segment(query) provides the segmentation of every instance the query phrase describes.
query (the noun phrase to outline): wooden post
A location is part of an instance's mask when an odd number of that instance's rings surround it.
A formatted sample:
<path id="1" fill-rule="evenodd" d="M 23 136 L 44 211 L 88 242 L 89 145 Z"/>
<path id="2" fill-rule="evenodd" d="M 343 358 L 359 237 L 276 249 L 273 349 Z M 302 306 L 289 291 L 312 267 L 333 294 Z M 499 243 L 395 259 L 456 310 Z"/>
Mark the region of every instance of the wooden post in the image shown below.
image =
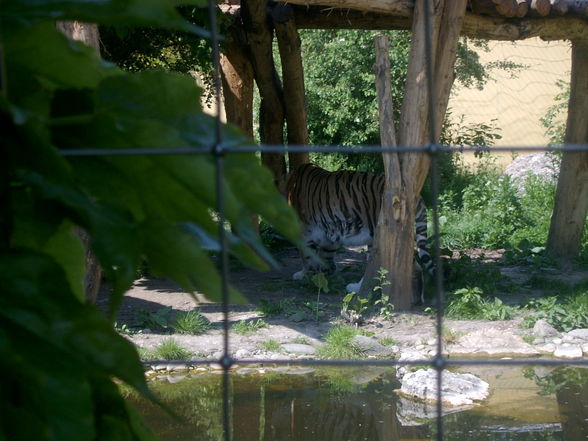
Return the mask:
<path id="1" fill-rule="evenodd" d="M 280 81 L 275 69 L 272 46 L 273 34 L 267 23 L 267 0 L 243 0 L 241 10 L 244 26 L 251 49 L 251 56 L 256 82 L 261 98 L 260 121 L 260 136 L 262 144 L 271 145 L 283 145 L 284 115 L 283 96 Z M 262 153 L 262 163 L 271 170 L 274 176 L 274 182 L 278 186 L 285 180 L 286 172 L 286 165 L 284 155 L 275 153 Z"/>
<path id="2" fill-rule="evenodd" d="M 101 286 L 102 270 L 99 262 L 91 250 L 91 238 L 86 231 L 80 228 L 76 228 L 76 232 L 80 238 L 85 248 L 85 275 L 84 279 L 85 295 L 88 302 L 95 303 Z M 56 26 L 62 33 L 75 40 L 81 41 L 94 49 L 99 57 L 100 56 L 99 37 L 98 25 L 94 24 L 75 21 L 68 21 L 66 22 L 57 22 Z"/>
<path id="3" fill-rule="evenodd" d="M 575 152 L 565 151 L 563 155 L 556 193 L 554 210 L 551 221 L 547 245 L 547 251 L 565 263 L 571 261 L 579 252 L 581 248 L 581 240 L 588 211 L 588 151 Z M 565 140 L 565 144 L 588 144 L 588 42 L 572 41 L 572 61 L 571 86 Z"/>
<path id="4" fill-rule="evenodd" d="M 458 40 L 466 8 L 466 0 L 430 1 L 430 11 L 424 10 L 424 1 L 416 1 L 413 19 L 413 32 L 404 100 L 401 115 L 399 139 L 400 145 L 409 146 L 425 145 L 429 141 L 437 141 L 454 77 L 453 72 Z M 405 153 L 398 156 L 398 161 L 390 160 L 387 166 L 387 177 L 379 223 L 385 230 L 377 233 L 379 239 L 375 246 L 380 262 L 370 259 L 360 295 L 365 296 L 370 293 L 373 285 L 373 275 L 381 266 L 389 270 L 391 284 L 382 288 L 397 310 L 409 310 L 413 302 L 412 282 L 414 251 L 416 203 L 428 172 L 430 161 L 428 154 Z M 425 35 L 430 31 L 433 73 L 435 87 L 433 98 L 434 117 L 433 140 L 430 139 L 428 102 L 429 96 L 427 85 Z M 432 25 L 431 31 L 425 27 L 425 14 L 429 14 Z M 386 248 L 391 252 L 380 252 Z"/>
<path id="5" fill-rule="evenodd" d="M 305 99 L 305 90 L 300 38 L 293 19 L 293 12 L 291 6 L 286 4 L 277 4 L 272 9 L 272 16 L 279 47 L 282 69 L 285 112 L 287 125 L 287 139 L 289 145 L 308 145 L 307 117 Z M 289 152 L 290 172 L 300 165 L 310 162 L 308 152 L 294 153 L 291 149 Z"/>

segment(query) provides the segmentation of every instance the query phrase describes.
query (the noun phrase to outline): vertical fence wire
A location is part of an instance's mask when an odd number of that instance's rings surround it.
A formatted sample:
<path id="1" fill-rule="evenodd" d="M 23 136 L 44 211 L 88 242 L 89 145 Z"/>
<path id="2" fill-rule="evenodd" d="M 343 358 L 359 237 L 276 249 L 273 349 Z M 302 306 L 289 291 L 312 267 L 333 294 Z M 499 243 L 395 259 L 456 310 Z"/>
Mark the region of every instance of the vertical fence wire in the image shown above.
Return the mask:
<path id="1" fill-rule="evenodd" d="M 440 252 L 440 238 L 438 208 L 439 184 L 437 145 L 438 140 L 436 106 L 437 95 L 434 80 L 433 41 L 432 43 L 433 27 L 431 17 L 434 11 L 430 0 L 423 0 L 424 14 L 424 24 L 423 28 L 425 47 L 425 60 L 427 95 L 427 105 L 430 155 L 431 161 L 431 183 L 433 207 L 433 221 L 434 249 L 437 269 L 435 273 L 436 325 L 437 352 L 432 364 L 437 373 L 436 429 L 436 439 L 440 441 L 444 440 L 444 426 L 442 417 L 443 407 L 442 395 L 443 373 L 446 365 L 443 350 L 442 332 L 443 326 L 443 288 Z"/>
<path id="2" fill-rule="evenodd" d="M 216 17 L 216 1 L 208 0 L 208 4 L 211 50 L 214 72 L 215 111 L 214 118 L 214 145 L 210 147 L 215 159 L 216 202 L 219 219 L 218 231 L 221 248 L 220 254 L 221 262 L 221 283 L 223 322 L 223 354 L 220 361 L 223 369 L 223 435 L 225 441 L 232 441 L 232 427 L 230 419 L 230 369 L 232 365 L 232 359 L 230 355 L 229 328 L 229 270 L 227 240 L 225 228 L 224 181 L 224 154 L 222 141 L 221 120 L 221 88 L 220 65 L 220 54 L 218 28 Z"/>

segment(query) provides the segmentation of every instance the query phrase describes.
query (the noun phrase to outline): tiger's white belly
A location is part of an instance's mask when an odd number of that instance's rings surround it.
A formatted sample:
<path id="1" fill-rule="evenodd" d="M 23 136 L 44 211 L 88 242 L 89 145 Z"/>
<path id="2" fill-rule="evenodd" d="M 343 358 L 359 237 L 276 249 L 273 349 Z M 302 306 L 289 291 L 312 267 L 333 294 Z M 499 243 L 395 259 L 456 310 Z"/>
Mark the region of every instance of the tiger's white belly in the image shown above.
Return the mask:
<path id="1" fill-rule="evenodd" d="M 350 232 L 341 231 L 340 229 L 330 228 L 325 229 L 315 224 L 307 226 L 304 236 L 306 243 L 314 243 L 321 247 L 352 247 L 366 245 L 372 246 L 373 238 L 368 228 L 362 228 L 356 231 Z"/>

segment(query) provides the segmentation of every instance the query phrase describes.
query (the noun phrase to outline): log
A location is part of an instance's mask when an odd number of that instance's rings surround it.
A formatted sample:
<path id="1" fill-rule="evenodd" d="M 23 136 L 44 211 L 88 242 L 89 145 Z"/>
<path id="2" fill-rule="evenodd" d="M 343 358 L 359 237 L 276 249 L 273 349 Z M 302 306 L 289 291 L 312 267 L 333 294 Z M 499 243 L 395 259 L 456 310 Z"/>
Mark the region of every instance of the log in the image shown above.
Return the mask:
<path id="1" fill-rule="evenodd" d="M 358 11 L 392 15 L 398 17 L 411 17 L 414 9 L 414 0 L 275 0 L 279 2 L 302 6 L 309 8 L 317 6 L 326 8 L 330 11 L 340 9 L 344 11 Z M 563 14 L 571 16 L 584 17 L 588 16 L 588 0 L 559 0 L 557 10 L 552 11 L 551 5 L 554 0 L 526 0 L 528 12 L 538 16 L 544 16 L 551 15 L 555 16 Z M 478 15 L 485 15 L 510 18 L 527 16 L 520 15 L 525 8 L 520 0 L 468 0 L 468 11 Z"/>
<path id="2" fill-rule="evenodd" d="M 295 23 L 292 8 L 288 5 L 279 4 L 271 9 L 271 13 L 278 43 L 282 68 L 282 73 L 285 113 L 287 125 L 287 139 L 290 146 L 308 145 L 307 119 L 305 101 L 305 93 L 303 67 L 301 51 L 301 43 Z M 289 155 L 290 172 L 300 165 L 310 162 L 308 152 L 294 153 L 290 150 Z"/>
<path id="3" fill-rule="evenodd" d="M 532 12 L 535 12 L 544 17 L 549 15 L 551 9 L 551 5 L 550 0 L 532 0 L 531 3 L 530 8 Z"/>
<path id="4" fill-rule="evenodd" d="M 516 0 L 493 0 L 494 5 L 495 3 L 496 10 L 500 15 L 511 18 L 517 14 L 518 9 L 518 5 Z"/>
<path id="5" fill-rule="evenodd" d="M 273 145 L 283 145 L 284 111 L 282 89 L 274 64 L 272 43 L 273 35 L 267 21 L 267 0 L 242 0 L 241 15 L 248 42 L 251 48 L 252 62 L 255 78 L 261 99 L 260 120 L 260 137 L 262 144 Z M 279 187 L 286 177 L 286 163 L 283 155 L 274 153 L 262 153 L 262 163 L 273 172 L 275 184 Z"/>
<path id="6" fill-rule="evenodd" d="M 555 204 L 550 226 L 547 244 L 547 251 L 564 263 L 570 262 L 580 252 L 584 227 L 588 210 L 588 151 L 564 151 L 556 191 Z M 588 144 L 588 114 L 586 110 L 588 106 L 588 43 L 572 41 L 572 69 L 570 82 L 571 86 L 565 137 L 565 144 Z"/>
<path id="7" fill-rule="evenodd" d="M 559 15 L 565 15 L 568 11 L 568 5 L 566 0 L 551 0 L 551 10 Z"/>
<path id="8" fill-rule="evenodd" d="M 517 4 L 517 9 L 515 15 L 516 17 L 521 18 L 526 16 L 528 12 L 529 8 L 529 4 L 528 4 L 527 0 L 517 0 L 518 6 Z"/>
<path id="9" fill-rule="evenodd" d="M 506 41 L 513 41 L 539 37 L 547 41 L 554 40 L 588 40 L 588 28 L 586 20 L 569 16 L 544 18 L 538 17 L 519 19 L 498 18 L 479 15 L 471 12 L 465 15 L 462 31 L 462 35 L 472 38 Z M 319 7 L 309 7 L 293 6 L 296 24 L 299 29 L 358 29 L 381 30 L 406 30 L 411 28 L 412 17 L 402 17 L 386 14 L 379 14 L 349 10 L 349 11 L 326 9 Z"/>

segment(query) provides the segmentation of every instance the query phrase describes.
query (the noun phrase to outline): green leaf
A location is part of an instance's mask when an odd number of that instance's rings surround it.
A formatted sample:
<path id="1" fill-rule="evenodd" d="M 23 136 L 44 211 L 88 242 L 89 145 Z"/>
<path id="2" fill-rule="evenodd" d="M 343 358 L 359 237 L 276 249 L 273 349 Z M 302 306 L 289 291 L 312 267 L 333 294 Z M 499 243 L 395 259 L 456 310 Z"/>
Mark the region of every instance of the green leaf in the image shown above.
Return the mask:
<path id="1" fill-rule="evenodd" d="M 186 0 L 181 2 L 162 0 L 55 0 L 48 1 L 37 0 L 12 0 L 3 2 L 2 13 L 2 19 L 19 25 L 34 23 L 41 20 L 47 21 L 64 20 L 78 20 L 83 22 L 130 26 L 154 26 L 194 33 L 204 36 L 208 36 L 207 32 L 196 26 L 190 24 L 178 13 L 175 7 L 179 4 L 185 5 L 189 4 L 202 6 L 206 3 L 202 0 Z"/>
<path id="2" fill-rule="evenodd" d="M 21 86 L 35 78 L 48 89 L 57 87 L 68 88 L 79 88 L 94 87 L 106 76 L 121 74 L 120 70 L 113 65 L 100 59 L 92 48 L 79 42 L 70 40 L 56 29 L 53 22 L 38 24 L 34 26 L 3 33 L 5 52 L 5 60 L 7 60 L 7 80 L 11 85 L 11 92 L 13 99 L 15 93 L 26 94 L 27 90 Z M 43 50 L 39 50 L 41 41 Z"/>
<path id="3" fill-rule="evenodd" d="M 320 272 L 321 273 L 314 274 L 311 278 L 311 280 L 316 287 L 320 290 L 326 293 L 328 293 L 329 292 L 328 281 L 324 273 Z"/>
<path id="4" fill-rule="evenodd" d="M 152 224 L 143 225 L 142 230 L 145 251 L 149 264 L 150 270 L 156 275 L 166 275 L 176 281 L 186 291 L 192 293 L 197 290 L 205 294 L 209 299 L 217 301 L 222 299 L 221 282 L 218 272 L 206 253 L 202 251 L 196 238 L 183 229 L 181 225 L 173 226 L 166 224 Z M 229 294 L 232 301 L 245 302 L 244 297 L 234 289 L 230 289 Z"/>

